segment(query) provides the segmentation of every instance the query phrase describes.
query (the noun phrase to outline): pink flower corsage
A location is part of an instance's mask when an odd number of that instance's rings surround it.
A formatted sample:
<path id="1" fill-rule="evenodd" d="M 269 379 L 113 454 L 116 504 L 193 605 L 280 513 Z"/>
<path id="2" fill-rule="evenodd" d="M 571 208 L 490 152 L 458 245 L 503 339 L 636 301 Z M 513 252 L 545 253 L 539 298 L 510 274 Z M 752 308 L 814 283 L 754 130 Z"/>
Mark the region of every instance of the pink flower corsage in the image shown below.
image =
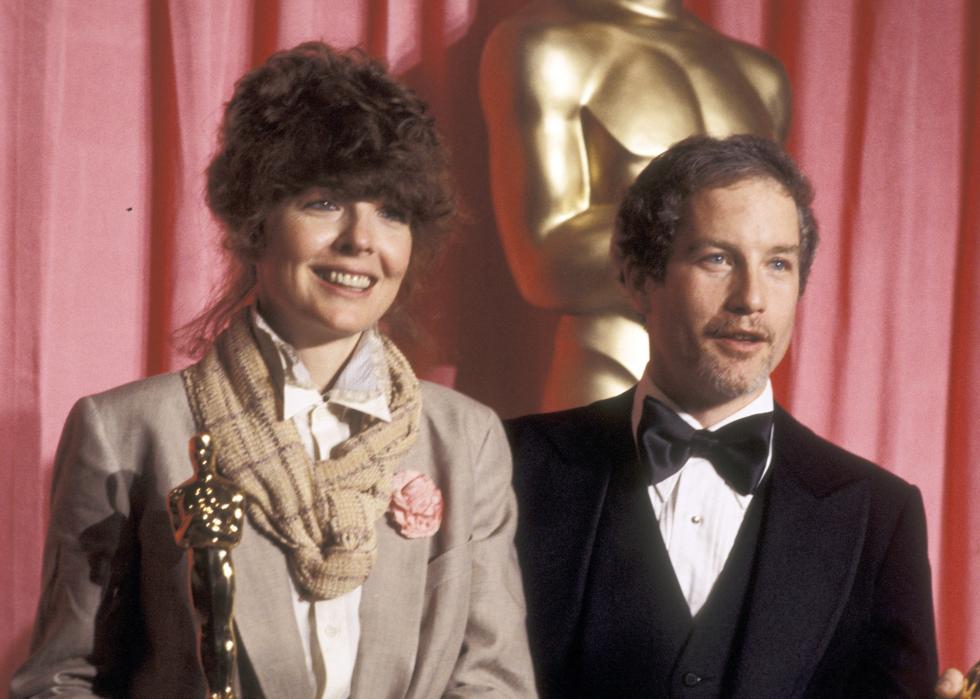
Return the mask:
<path id="1" fill-rule="evenodd" d="M 403 537 L 411 539 L 431 536 L 440 528 L 443 511 L 443 500 L 442 493 L 430 477 L 414 470 L 398 471 L 393 475 L 391 499 L 387 513 L 389 520 Z"/>

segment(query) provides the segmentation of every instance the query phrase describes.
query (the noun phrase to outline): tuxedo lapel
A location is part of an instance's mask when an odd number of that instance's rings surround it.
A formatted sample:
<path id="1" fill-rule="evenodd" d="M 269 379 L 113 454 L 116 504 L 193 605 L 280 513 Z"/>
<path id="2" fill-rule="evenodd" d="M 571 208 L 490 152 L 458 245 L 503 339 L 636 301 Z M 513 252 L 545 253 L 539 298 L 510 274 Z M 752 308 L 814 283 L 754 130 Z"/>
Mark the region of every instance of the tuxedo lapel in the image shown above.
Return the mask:
<path id="1" fill-rule="evenodd" d="M 612 448 L 607 454 L 613 465 L 592 555 L 582 628 L 583 696 L 660 696 L 668 693 L 671 670 L 691 631 L 692 617 L 675 575 L 649 499 L 645 474 L 641 472 L 631 440 Z"/>
<path id="2" fill-rule="evenodd" d="M 241 643 L 251 663 L 252 669 L 266 697 L 312 698 L 315 689 L 310 684 L 303 646 L 296 624 L 292 603 L 292 585 L 285 558 L 281 551 L 258 531 L 246 523 L 241 543 L 231 551 L 236 577 L 235 621 Z"/>
<path id="3" fill-rule="evenodd" d="M 539 687 L 543 696 L 574 696 L 580 693 L 583 613 L 598 529 L 611 474 L 620 456 L 632 448 L 630 413 L 633 390 L 620 396 L 570 411 L 525 417 L 507 423 L 515 458 L 514 485 L 518 500 L 519 520 L 516 541 L 523 576 L 528 612 L 528 632 L 534 654 Z"/>
<path id="4" fill-rule="evenodd" d="M 835 629 L 849 595 L 866 532 L 870 498 L 864 481 L 832 483 L 821 480 L 822 465 L 809 448 L 810 434 L 777 407 L 769 495 L 758 549 L 755 576 L 748 602 L 745 641 L 738 654 L 734 682 L 734 696 L 799 696 L 804 690 Z"/>

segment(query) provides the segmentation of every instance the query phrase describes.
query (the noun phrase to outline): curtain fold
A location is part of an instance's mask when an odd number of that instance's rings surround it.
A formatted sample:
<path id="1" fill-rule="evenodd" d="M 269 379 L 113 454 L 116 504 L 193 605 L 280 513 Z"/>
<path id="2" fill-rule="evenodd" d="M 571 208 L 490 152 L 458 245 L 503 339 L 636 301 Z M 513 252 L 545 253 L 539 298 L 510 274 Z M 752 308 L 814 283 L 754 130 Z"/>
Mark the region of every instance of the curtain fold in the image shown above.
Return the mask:
<path id="1" fill-rule="evenodd" d="M 459 224 L 454 244 L 409 309 L 418 324 L 398 336 L 422 374 L 456 378 L 456 386 L 509 416 L 535 410 L 551 345 L 554 316 L 526 306 L 515 289 L 497 239 L 489 197 L 487 141 L 477 98 L 477 72 L 482 44 L 494 26 L 529 0 L 250 0 L 241 2 L 0 0 L 0 109 L 5 126 L 0 141 L 3 241 L 0 245 L 0 380 L 6 397 L 0 415 L 0 479 L 9 484 L 0 498 L 0 590 L 0 687 L 24 656 L 38 591 L 51 466 L 62 422 L 77 397 L 186 364 L 168 338 L 202 306 L 220 275 L 219 232 L 203 204 L 204 176 L 224 102 L 238 76 L 276 50 L 315 37 L 343 47 L 358 45 L 387 62 L 430 102 L 452 152 L 466 219 Z M 787 145 L 814 182 L 822 242 L 789 357 L 777 384 L 781 402 L 817 432 L 907 478 L 921 488 L 927 509 L 942 662 L 963 665 L 980 658 L 980 577 L 980 209 L 980 4 L 967 0 L 690 0 L 687 7 L 721 31 L 769 50 L 785 63 L 793 89 L 793 119 Z"/>
<path id="2" fill-rule="evenodd" d="M 980 577 L 980 546 L 976 533 L 980 531 L 980 401 L 980 267 L 980 123 L 977 117 L 980 112 L 980 4 L 972 3 L 967 11 L 963 57 L 965 97 L 959 107 L 964 126 L 961 155 L 961 190 L 959 214 L 959 236 L 955 266 L 955 283 L 952 308 L 952 340 L 946 428 L 947 452 L 942 481 L 939 570 L 941 577 L 937 592 L 938 610 L 945 657 L 975 659 L 980 645 L 980 631 L 975 620 L 980 619 L 980 602 L 976 582 Z"/>

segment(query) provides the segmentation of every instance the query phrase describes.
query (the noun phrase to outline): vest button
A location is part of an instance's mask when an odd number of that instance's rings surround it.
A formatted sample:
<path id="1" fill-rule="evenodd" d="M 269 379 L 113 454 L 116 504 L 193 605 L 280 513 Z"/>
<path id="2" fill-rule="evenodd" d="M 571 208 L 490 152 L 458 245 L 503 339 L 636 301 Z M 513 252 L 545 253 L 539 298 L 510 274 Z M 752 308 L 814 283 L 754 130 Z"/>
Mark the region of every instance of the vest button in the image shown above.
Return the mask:
<path id="1" fill-rule="evenodd" d="M 699 685 L 702 681 L 702 677 L 692 672 L 688 672 L 683 675 L 683 682 L 685 686 L 690 687 L 695 687 Z"/>

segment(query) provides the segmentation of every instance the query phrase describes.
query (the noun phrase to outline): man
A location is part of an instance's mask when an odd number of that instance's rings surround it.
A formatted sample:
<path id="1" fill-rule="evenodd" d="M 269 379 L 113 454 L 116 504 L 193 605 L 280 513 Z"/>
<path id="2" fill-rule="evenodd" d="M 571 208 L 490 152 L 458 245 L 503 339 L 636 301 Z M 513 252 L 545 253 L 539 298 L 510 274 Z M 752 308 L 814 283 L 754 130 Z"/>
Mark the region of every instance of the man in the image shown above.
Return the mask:
<path id="1" fill-rule="evenodd" d="M 638 385 L 620 396 L 564 412 L 520 418 L 509 424 L 516 459 L 515 482 L 521 509 L 518 542 L 528 599 L 528 626 L 543 697 L 721 696 L 728 697 L 830 697 L 929 696 L 937 670 L 924 514 L 918 490 L 890 473 L 819 438 L 774 403 L 769 377 L 790 344 L 797 304 L 818 245 L 809 184 L 777 144 L 751 135 L 718 140 L 697 135 L 676 144 L 649 164 L 629 191 L 619 211 L 612 252 L 623 283 L 649 334 L 650 362 Z"/>

